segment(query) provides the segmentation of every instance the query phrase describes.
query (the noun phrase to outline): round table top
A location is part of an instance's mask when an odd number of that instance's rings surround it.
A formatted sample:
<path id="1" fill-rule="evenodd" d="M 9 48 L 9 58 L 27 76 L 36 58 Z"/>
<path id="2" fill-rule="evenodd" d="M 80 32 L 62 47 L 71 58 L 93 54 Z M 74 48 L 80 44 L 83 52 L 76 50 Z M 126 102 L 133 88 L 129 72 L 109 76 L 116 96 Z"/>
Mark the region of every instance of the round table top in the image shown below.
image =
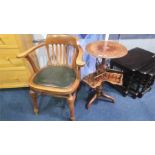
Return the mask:
<path id="1" fill-rule="evenodd" d="M 97 42 L 89 43 L 86 47 L 86 51 L 87 49 L 88 53 L 98 58 L 103 58 L 107 59 L 118 58 L 125 56 L 128 52 L 128 51 L 125 46 L 124 46 L 117 42 L 113 41 L 95 41 Z"/>

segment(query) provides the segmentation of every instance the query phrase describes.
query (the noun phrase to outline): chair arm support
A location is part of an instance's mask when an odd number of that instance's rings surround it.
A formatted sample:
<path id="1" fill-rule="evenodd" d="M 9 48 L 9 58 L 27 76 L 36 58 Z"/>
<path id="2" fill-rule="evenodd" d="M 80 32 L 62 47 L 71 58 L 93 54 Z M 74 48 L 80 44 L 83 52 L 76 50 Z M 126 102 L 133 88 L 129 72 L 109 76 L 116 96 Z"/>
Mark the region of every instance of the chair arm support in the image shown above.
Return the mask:
<path id="1" fill-rule="evenodd" d="M 35 50 L 45 45 L 45 43 L 41 43 L 32 47 L 26 51 L 18 55 L 17 54 L 17 58 L 22 58 L 26 57 Z"/>
<path id="2" fill-rule="evenodd" d="M 76 64 L 80 67 L 82 67 L 86 64 L 85 63 L 82 59 L 83 55 L 83 50 L 80 45 L 79 47 L 78 45 L 78 55 L 76 60 Z"/>

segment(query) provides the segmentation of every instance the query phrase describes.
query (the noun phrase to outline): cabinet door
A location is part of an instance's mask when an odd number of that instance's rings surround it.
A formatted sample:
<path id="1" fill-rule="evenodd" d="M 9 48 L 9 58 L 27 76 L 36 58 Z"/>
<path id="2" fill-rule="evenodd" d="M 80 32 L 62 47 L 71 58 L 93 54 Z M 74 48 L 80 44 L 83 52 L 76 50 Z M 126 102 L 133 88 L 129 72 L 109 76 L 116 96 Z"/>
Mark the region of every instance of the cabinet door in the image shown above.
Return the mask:
<path id="1" fill-rule="evenodd" d="M 28 80 L 30 76 L 30 70 L 26 64 L 27 64 L 25 60 L 16 58 L 16 57 L 19 53 L 23 52 L 27 49 L 32 46 L 32 37 L 31 35 L 27 35 L 7 34 L 0 34 L 0 88 L 9 88 L 24 87 L 28 86 Z"/>

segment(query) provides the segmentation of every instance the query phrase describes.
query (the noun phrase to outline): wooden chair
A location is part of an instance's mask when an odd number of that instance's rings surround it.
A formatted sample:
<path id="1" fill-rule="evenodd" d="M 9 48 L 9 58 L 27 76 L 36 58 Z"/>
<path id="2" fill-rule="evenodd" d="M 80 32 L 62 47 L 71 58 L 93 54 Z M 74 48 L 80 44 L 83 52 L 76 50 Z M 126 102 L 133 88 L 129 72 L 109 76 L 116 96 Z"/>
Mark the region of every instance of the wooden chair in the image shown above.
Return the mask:
<path id="1" fill-rule="evenodd" d="M 32 66 L 34 73 L 31 77 L 29 81 L 30 90 L 30 94 L 32 98 L 34 109 L 34 113 L 38 114 L 39 110 L 37 100 L 37 92 L 67 99 L 68 104 L 70 112 L 70 120 L 75 120 L 74 111 L 74 103 L 76 96 L 76 91 L 80 83 L 80 68 L 84 66 L 85 64 L 82 60 L 83 51 L 79 44 L 78 39 L 73 36 L 69 35 L 47 35 L 45 42 L 43 42 L 35 46 L 23 53 L 18 55 L 17 57 L 20 58 L 26 58 Z M 30 55 L 37 49 L 42 47 L 44 46 L 46 50 L 44 51 L 47 56 L 48 61 L 47 66 L 40 69 L 35 63 L 32 56 Z"/>

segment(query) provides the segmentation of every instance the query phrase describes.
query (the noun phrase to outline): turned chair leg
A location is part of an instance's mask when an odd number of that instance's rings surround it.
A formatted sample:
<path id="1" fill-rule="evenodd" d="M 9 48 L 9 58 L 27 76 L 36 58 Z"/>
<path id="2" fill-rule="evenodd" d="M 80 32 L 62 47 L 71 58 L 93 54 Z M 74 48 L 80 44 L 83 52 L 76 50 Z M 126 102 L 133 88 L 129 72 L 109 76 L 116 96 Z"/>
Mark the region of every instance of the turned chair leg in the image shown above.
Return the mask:
<path id="1" fill-rule="evenodd" d="M 37 97 L 37 93 L 32 90 L 29 91 L 31 92 L 29 92 L 32 99 L 32 101 L 34 109 L 34 113 L 37 114 L 38 114 L 39 110 L 38 108 Z"/>
<path id="2" fill-rule="evenodd" d="M 76 96 L 75 94 L 73 95 L 69 95 L 69 97 L 67 99 L 68 104 L 70 112 L 70 120 L 73 121 L 75 120 L 74 111 L 74 104 Z"/>

